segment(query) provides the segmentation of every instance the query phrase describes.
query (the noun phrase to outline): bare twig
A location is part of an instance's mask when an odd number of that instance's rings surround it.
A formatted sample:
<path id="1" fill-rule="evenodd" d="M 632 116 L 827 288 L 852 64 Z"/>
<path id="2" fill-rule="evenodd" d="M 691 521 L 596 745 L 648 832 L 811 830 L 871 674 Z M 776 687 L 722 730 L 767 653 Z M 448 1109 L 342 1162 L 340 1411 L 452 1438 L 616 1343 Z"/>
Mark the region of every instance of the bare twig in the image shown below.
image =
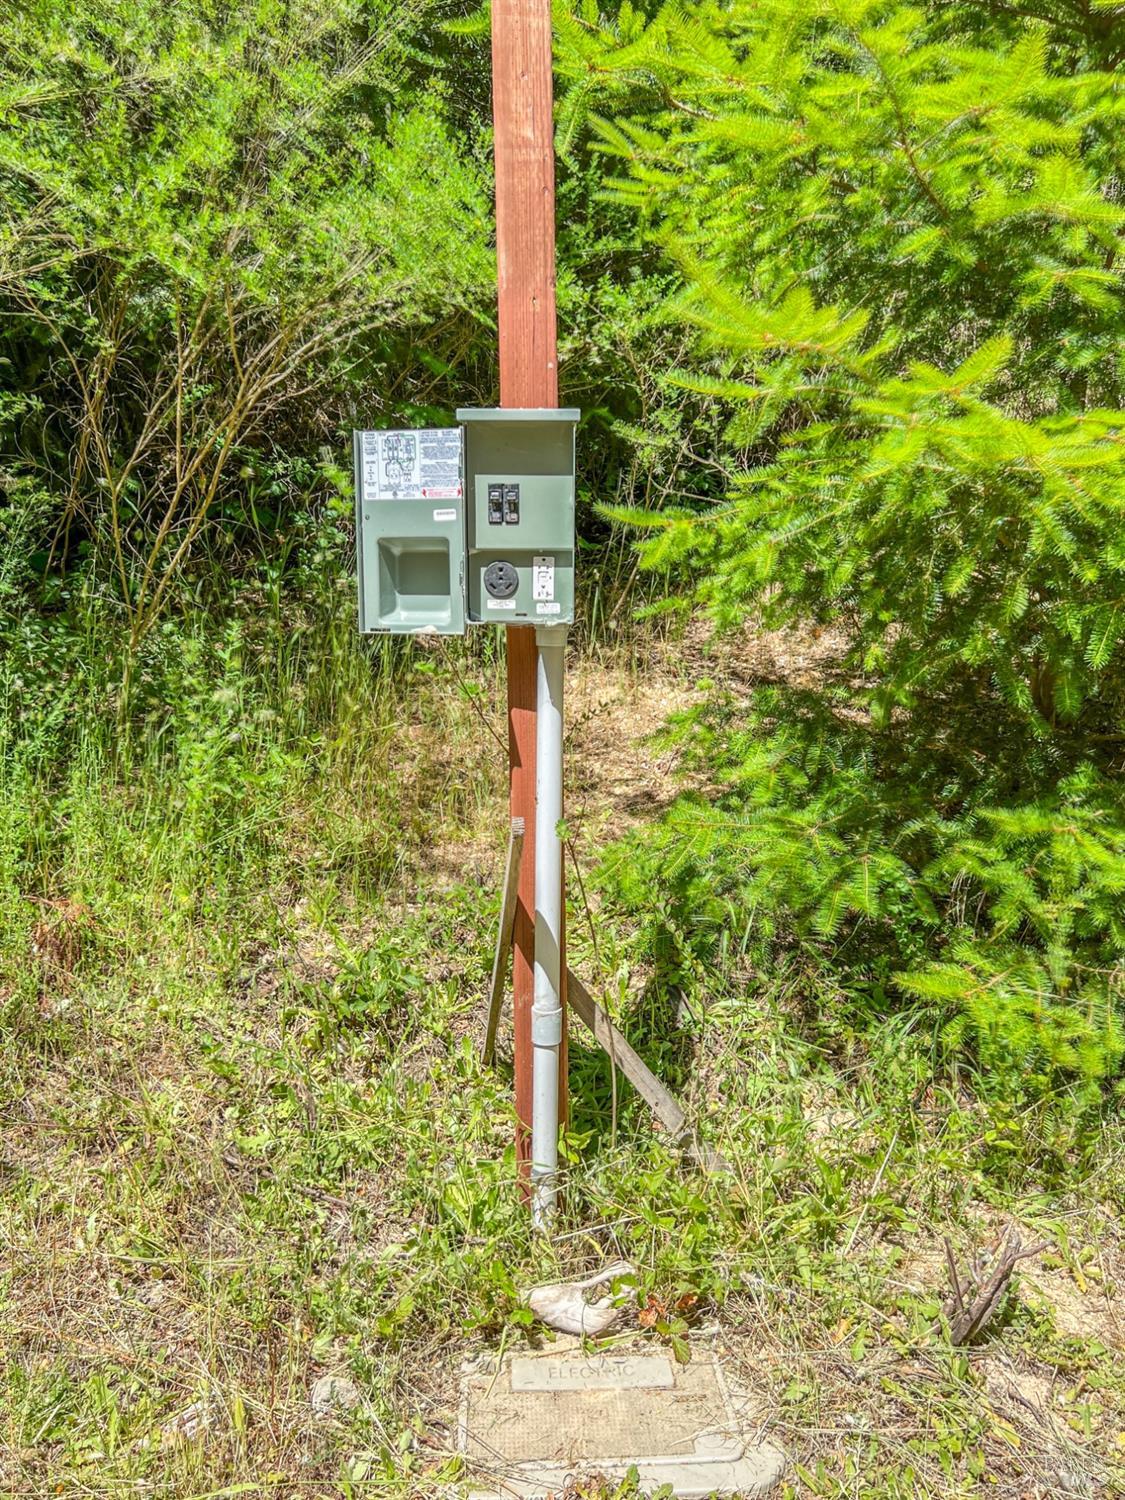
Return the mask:
<path id="1" fill-rule="evenodd" d="M 962 1281 L 949 1242 L 945 1242 L 952 1291 L 943 1306 L 943 1313 L 949 1323 L 951 1343 L 959 1347 L 973 1341 L 993 1319 L 1003 1304 L 1008 1286 L 1017 1263 L 1040 1253 L 1048 1247 L 1048 1241 L 1024 1247 L 1016 1229 L 1009 1229 L 1002 1239 L 991 1271 L 986 1276 L 975 1263 L 967 1267 L 967 1281 Z"/>

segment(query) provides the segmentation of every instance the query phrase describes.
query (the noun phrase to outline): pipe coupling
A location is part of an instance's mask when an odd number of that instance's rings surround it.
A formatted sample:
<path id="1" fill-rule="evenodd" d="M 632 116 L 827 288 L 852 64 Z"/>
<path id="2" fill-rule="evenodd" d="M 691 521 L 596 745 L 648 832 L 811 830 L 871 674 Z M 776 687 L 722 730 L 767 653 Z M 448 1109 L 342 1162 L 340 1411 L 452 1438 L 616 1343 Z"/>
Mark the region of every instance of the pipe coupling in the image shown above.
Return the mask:
<path id="1" fill-rule="evenodd" d="M 560 1045 L 562 1040 L 562 1009 L 552 1009 L 548 1011 L 537 1011 L 533 1005 L 531 1017 L 531 1031 L 533 1045 L 551 1047 Z"/>

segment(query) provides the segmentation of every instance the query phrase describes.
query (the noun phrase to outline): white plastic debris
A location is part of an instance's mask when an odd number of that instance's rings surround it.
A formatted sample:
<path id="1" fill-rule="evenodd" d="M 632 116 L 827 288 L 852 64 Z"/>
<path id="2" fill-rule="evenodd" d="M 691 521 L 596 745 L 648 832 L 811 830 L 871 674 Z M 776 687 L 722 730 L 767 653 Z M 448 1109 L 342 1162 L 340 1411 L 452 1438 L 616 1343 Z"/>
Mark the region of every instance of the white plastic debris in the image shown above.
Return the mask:
<path id="1" fill-rule="evenodd" d="M 596 1336 L 607 1330 L 621 1313 L 621 1299 L 611 1293 L 595 1301 L 588 1301 L 586 1294 L 595 1288 L 625 1277 L 635 1275 L 634 1267 L 624 1261 L 615 1263 L 581 1282 L 548 1284 L 531 1289 L 526 1298 L 529 1307 L 541 1321 L 560 1332 Z"/>
<path id="2" fill-rule="evenodd" d="M 201 1437 L 215 1424 L 215 1410 L 205 1397 L 192 1403 L 161 1428 L 160 1437 L 162 1447 L 171 1447 L 190 1442 Z"/>

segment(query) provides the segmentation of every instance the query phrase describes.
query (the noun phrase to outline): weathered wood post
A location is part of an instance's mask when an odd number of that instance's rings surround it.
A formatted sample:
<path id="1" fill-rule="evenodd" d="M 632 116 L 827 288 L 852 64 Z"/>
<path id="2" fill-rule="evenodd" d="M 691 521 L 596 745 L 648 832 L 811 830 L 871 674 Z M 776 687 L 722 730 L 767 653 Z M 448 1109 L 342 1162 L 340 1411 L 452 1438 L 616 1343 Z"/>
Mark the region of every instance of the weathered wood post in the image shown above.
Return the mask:
<path id="1" fill-rule="evenodd" d="M 558 406 L 551 0 L 493 0 L 491 13 L 496 196 L 500 406 L 553 408 Z M 524 1181 L 529 1175 L 532 1092 L 531 1010 L 533 995 L 535 887 L 534 872 L 536 701 L 537 651 L 533 625 L 506 628 L 507 645 L 510 817 L 523 820 L 525 836 L 513 940 L 513 1001 L 517 1156 Z M 560 1083 L 560 1114 L 566 1118 L 565 1044 Z"/>

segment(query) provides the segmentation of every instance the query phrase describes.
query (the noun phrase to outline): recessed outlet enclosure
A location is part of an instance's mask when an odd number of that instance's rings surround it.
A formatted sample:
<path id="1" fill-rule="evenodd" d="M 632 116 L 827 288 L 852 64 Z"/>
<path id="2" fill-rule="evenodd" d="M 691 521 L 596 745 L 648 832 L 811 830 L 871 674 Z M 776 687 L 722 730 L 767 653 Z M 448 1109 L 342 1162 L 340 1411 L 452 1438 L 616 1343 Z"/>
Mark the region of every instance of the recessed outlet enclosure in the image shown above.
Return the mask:
<path id="1" fill-rule="evenodd" d="M 361 632 L 464 634 L 465 515 L 462 429 L 458 428 L 355 432 L 354 439 L 359 587 L 359 624 Z"/>
<path id="2" fill-rule="evenodd" d="M 574 620 L 575 579 L 575 429 L 581 413 L 576 409 L 502 408 L 462 408 L 455 413 L 465 430 L 465 493 L 467 544 L 467 617 L 470 623 L 570 623 Z"/>

